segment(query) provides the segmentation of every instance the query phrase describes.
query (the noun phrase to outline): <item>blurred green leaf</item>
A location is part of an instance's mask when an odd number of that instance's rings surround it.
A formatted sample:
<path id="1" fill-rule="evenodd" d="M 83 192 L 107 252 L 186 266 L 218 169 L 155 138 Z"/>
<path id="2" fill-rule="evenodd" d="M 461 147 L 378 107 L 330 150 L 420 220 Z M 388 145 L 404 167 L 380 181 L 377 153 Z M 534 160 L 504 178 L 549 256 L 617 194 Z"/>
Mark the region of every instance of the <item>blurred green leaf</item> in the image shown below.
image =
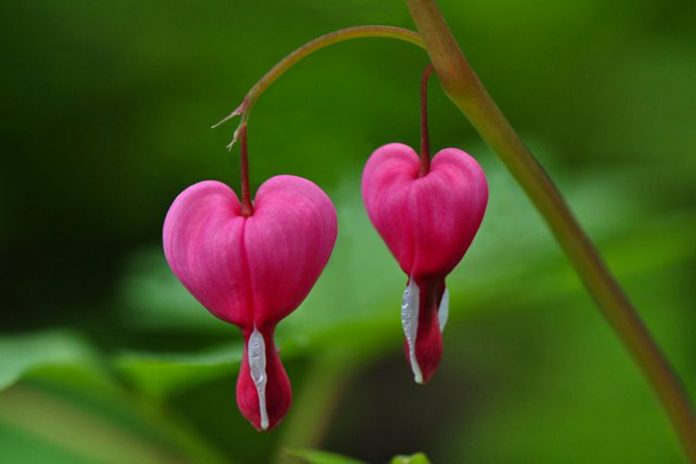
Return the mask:
<path id="1" fill-rule="evenodd" d="M 175 451 L 160 440 L 155 440 L 152 434 L 139 432 L 130 427 L 126 427 L 104 411 L 91 410 L 71 399 L 37 388 L 15 387 L 0 394 L 0 431 L 5 431 L 10 436 L 17 436 L 25 443 L 31 443 L 30 447 L 37 456 L 36 462 L 53 462 L 50 453 L 55 452 L 58 460 L 72 456 L 75 462 L 94 462 L 113 463 L 124 462 L 163 463 L 180 462 Z M 25 446 L 2 447 L 3 462 L 12 462 L 23 461 L 27 456 Z"/>
<path id="2" fill-rule="evenodd" d="M 64 448 L 59 445 L 41 440 L 35 436 L 22 430 L 11 426 L 0 421 L 0 449 L 2 449 L 2 454 L 3 460 L 17 464 L 34 464 L 39 463 L 66 464 L 94 464 L 94 461 Z"/>
<path id="3" fill-rule="evenodd" d="M 17 335 L 0 335 L 0 390 L 7 388 L 25 376 L 32 377 L 52 378 L 76 385 L 84 385 L 108 388 L 110 382 L 97 353 L 85 339 L 76 333 L 68 331 L 49 331 L 45 332 Z"/>
<path id="4" fill-rule="evenodd" d="M 417 453 L 410 456 L 397 456 L 393 458 L 390 464 L 430 464 L 430 462 L 425 454 L 421 453 Z"/>
<path id="5" fill-rule="evenodd" d="M 293 462 L 308 464 L 365 464 L 361 461 L 357 460 L 337 454 L 323 451 L 304 449 L 288 449 L 284 451 L 285 456 L 294 460 Z"/>
<path id="6" fill-rule="evenodd" d="M 207 350 L 196 353 L 134 352 L 124 352 L 115 357 L 114 362 L 117 369 L 125 378 L 142 391 L 156 397 L 161 397 L 168 393 L 175 393 L 183 388 L 233 372 L 241 361 L 243 348 L 240 343 Z"/>

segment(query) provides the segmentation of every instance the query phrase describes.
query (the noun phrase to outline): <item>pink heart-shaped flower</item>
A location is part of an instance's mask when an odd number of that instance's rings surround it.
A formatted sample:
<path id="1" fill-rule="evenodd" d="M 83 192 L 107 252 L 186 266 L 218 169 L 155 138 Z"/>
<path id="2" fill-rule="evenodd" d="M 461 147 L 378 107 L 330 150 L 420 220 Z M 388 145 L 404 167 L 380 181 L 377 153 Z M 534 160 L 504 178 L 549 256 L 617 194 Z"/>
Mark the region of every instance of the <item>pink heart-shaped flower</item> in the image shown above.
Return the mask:
<path id="1" fill-rule="evenodd" d="M 429 173 L 419 176 L 420 165 L 419 158 L 413 149 L 405 145 L 395 143 L 380 147 L 370 157 L 363 172 L 362 185 L 363 199 L 370 219 L 409 279 L 402 304 L 402 321 L 406 338 L 407 355 L 417 382 L 427 381 L 434 372 L 440 360 L 442 349 L 441 331 L 446 321 L 448 300 L 445 285 L 445 278 L 463 257 L 480 226 L 487 204 L 488 190 L 484 172 L 474 158 L 457 148 L 447 148 L 440 151 L 432 158 Z"/>
<path id="2" fill-rule="evenodd" d="M 277 323 L 300 305 L 311 289 L 329 259 L 337 236 L 337 223 L 335 210 L 328 196 L 312 182 L 302 178 L 284 175 L 271 178 L 260 187 L 256 196 L 253 214 L 247 217 L 242 215 L 240 202 L 232 189 L 218 181 L 203 181 L 189 187 L 175 199 L 165 219 L 163 237 L 165 256 L 173 272 L 198 301 L 218 318 L 236 325 L 242 329 L 246 347 L 237 385 L 237 403 L 244 416 L 258 429 L 272 428 L 282 419 L 291 401 L 290 383 L 274 347 L 273 332 Z"/>

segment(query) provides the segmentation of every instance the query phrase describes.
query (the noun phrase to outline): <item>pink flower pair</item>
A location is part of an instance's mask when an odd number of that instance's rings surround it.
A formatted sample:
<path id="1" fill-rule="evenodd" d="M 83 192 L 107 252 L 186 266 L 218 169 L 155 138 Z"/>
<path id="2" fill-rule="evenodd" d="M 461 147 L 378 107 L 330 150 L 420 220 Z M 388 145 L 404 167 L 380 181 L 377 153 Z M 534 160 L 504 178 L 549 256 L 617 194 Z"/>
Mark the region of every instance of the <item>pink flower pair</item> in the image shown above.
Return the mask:
<path id="1" fill-rule="evenodd" d="M 272 429 L 284 416 L 291 402 L 291 386 L 274 344 L 273 333 L 278 322 L 299 306 L 311 289 L 330 257 L 337 235 L 336 212 L 328 196 L 315 184 L 305 179 L 288 175 L 272 177 L 260 187 L 251 212 L 245 213 L 234 191 L 225 184 L 215 181 L 202 181 L 188 188 L 175 199 L 166 217 L 163 236 L 165 254 L 172 271 L 201 304 L 217 317 L 240 328 L 246 342 L 237 384 L 237 403 L 243 415 L 259 430 Z M 362 193 L 369 217 L 408 277 L 401 309 L 407 356 L 417 383 L 427 382 L 437 368 L 442 352 L 441 332 L 447 320 L 448 302 L 445 278 L 462 258 L 480 225 L 487 201 L 487 186 L 483 171 L 475 160 L 463 151 L 452 148 L 442 150 L 434 157 L 428 173 L 421 173 L 418 155 L 409 147 L 401 144 L 388 144 L 374 151 L 365 168 L 362 181 Z"/>
<path id="2" fill-rule="evenodd" d="M 176 198 L 165 219 L 163 236 L 165 255 L 173 272 L 198 301 L 217 317 L 240 328 L 246 342 L 237 384 L 237 403 L 243 415 L 260 431 L 277 426 L 289 407 L 292 387 L 274 346 L 273 333 L 277 323 L 299 306 L 313 286 L 330 257 L 337 235 L 336 212 L 328 196 L 312 182 L 295 176 L 275 176 L 260 186 L 253 204 L 249 190 L 246 124 L 244 120 L 235 134 L 241 141 L 241 202 L 229 187 L 217 181 L 204 181 L 189 187 Z M 408 278 L 401 306 L 401 317 L 407 357 L 417 383 L 427 382 L 436 370 L 442 354 L 442 335 L 450 308 L 445 279 L 465 254 L 481 223 L 488 199 L 487 183 L 482 169 L 471 156 L 455 148 L 443 149 L 430 159 L 427 113 L 427 83 L 433 69 L 428 65 L 421 78 L 421 155 L 404 144 L 388 144 L 376 150 L 367 162 L 362 179 L 362 194 L 369 217 Z M 247 99 L 226 119 L 242 113 L 247 104 Z"/>

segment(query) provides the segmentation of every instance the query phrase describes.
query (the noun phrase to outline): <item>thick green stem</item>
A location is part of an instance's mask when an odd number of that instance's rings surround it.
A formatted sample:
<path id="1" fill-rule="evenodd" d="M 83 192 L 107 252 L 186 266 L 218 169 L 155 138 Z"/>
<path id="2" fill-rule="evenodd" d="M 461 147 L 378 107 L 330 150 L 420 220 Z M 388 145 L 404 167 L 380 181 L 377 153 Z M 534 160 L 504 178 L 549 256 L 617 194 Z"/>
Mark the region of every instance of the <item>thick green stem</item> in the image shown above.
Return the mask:
<path id="1" fill-rule="evenodd" d="M 696 463 L 696 420 L 687 394 L 681 383 L 627 298 L 571 212 L 559 191 L 525 145 L 492 99 L 467 61 L 447 25 L 434 0 L 405 0 L 444 89 L 450 98 L 468 118 L 483 138 L 497 153 L 541 213 L 568 257 L 605 316 L 654 388 L 678 433 L 687 455 L 692 462 Z"/>

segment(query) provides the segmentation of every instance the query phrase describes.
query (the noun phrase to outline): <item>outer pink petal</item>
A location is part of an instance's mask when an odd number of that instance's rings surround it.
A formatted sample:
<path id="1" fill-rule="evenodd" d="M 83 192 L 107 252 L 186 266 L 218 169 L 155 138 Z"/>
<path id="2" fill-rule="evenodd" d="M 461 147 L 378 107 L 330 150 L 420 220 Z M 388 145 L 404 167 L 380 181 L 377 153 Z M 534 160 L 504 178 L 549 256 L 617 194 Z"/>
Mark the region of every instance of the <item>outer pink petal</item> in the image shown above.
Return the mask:
<path id="1" fill-rule="evenodd" d="M 254 320 L 257 327 L 261 328 L 284 317 L 301 303 L 310 291 L 330 257 L 337 235 L 337 221 L 335 209 L 327 195 L 312 182 L 299 177 L 284 175 L 271 178 L 260 187 L 256 197 L 254 214 L 248 218 L 244 235 L 244 241 L 254 298 Z"/>
<path id="2" fill-rule="evenodd" d="M 249 325 L 252 320 L 251 294 L 244 278 L 247 273 L 244 263 L 241 241 L 245 220 L 240 214 L 240 205 L 236 195 L 227 185 L 216 181 L 203 181 L 190 186 L 175 199 L 166 216 L 163 232 L 163 240 L 165 256 L 173 272 L 198 301 L 216 316 L 239 326 Z"/>
<path id="3" fill-rule="evenodd" d="M 462 258 L 480 225 L 488 199 L 488 191 L 484 173 L 476 161 L 463 151 L 452 148 L 442 150 L 433 157 L 430 174 L 418 178 L 419 163 L 417 154 L 408 146 L 401 144 L 388 144 L 376 150 L 370 158 L 364 170 L 362 184 L 363 197 L 369 217 L 406 274 L 419 278 L 431 276 L 443 277 L 450 272 Z"/>
<path id="4" fill-rule="evenodd" d="M 176 198 L 165 219 L 163 238 L 166 258 L 173 271 L 185 286 L 207 309 L 220 318 L 244 328 L 276 323 L 299 305 L 307 295 L 329 259 L 337 234 L 336 213 L 331 201 L 322 190 L 310 181 L 294 176 L 278 176 L 270 179 L 261 186 L 257 195 L 254 214 L 247 218 L 241 216 L 239 202 L 233 191 L 226 185 L 216 181 L 204 181 L 189 187 Z"/>
<path id="5" fill-rule="evenodd" d="M 413 182 L 418 178 L 419 162 L 417 154 L 408 146 L 397 143 L 381 146 L 372 154 L 365 167 L 362 178 L 362 195 L 370 219 L 405 273 L 409 274 L 413 262 L 414 252 L 414 246 L 413 235 L 410 230 L 411 217 L 407 207 Z"/>
<path id="6" fill-rule="evenodd" d="M 438 152 L 432 159 L 430 174 L 416 180 L 410 192 L 408 207 L 411 214 L 411 224 L 413 228 L 415 255 L 411 272 L 414 277 L 429 276 L 443 276 L 450 273 L 462 258 L 469 247 L 483 219 L 488 199 L 488 188 L 484 172 L 474 158 L 462 151 L 455 148 L 447 148 Z"/>

